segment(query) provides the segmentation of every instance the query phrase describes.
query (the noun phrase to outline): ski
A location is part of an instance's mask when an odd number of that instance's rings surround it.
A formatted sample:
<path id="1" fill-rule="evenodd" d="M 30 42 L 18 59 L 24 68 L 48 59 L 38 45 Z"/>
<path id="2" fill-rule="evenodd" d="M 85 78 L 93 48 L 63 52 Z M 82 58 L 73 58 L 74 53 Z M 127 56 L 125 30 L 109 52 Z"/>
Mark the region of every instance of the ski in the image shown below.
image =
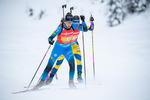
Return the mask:
<path id="1" fill-rule="evenodd" d="M 12 92 L 12 94 L 16 94 L 28 92 L 31 92 L 33 90 L 22 90 L 24 91 Z"/>
<path id="2" fill-rule="evenodd" d="M 42 88 L 35 90 L 30 89 L 28 90 L 24 90 L 16 92 L 12 92 L 12 94 L 17 94 L 30 92 L 41 91 L 41 90 L 50 89 L 48 88 L 43 88 L 41 89 Z"/>
<path id="3" fill-rule="evenodd" d="M 50 84 L 50 86 L 53 86 L 55 84 Z M 48 86 L 45 84 L 43 84 L 43 86 Z M 27 88 L 27 86 L 24 86 L 24 88 Z M 35 86 L 30 86 L 32 88 Z"/>
<path id="4" fill-rule="evenodd" d="M 41 91 L 42 90 L 49 89 L 51 88 L 45 88 L 47 87 L 43 88 L 40 88 L 36 90 L 29 89 L 27 90 L 28 89 L 16 92 L 12 92 L 12 94 L 17 94 L 30 92 Z M 85 83 L 86 82 L 83 82 L 81 83 L 77 82 L 73 84 L 77 85 L 80 84 L 81 85 Z M 77 88 L 72 88 L 70 87 L 68 88 L 61 88 L 64 89 L 79 89 L 76 87 Z M 52 87 L 54 84 L 51 84 Z M 26 88 L 27 88 L 27 86 L 23 87 Z M 45 84 L 44 86 L 46 86 Z"/>

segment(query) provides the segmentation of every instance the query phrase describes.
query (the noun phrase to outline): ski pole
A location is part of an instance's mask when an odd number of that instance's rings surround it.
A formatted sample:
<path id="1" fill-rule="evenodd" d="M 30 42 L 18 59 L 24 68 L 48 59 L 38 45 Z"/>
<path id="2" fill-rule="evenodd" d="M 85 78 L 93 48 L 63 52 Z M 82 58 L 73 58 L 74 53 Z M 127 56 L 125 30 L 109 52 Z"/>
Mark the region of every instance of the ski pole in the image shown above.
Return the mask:
<path id="1" fill-rule="evenodd" d="M 66 8 L 67 4 L 63 4 L 65 5 L 62 5 L 63 11 L 63 19 L 64 17 L 64 8 Z"/>
<path id="2" fill-rule="evenodd" d="M 84 71 L 85 83 L 85 87 L 86 85 L 86 71 L 85 58 L 85 53 L 84 42 L 84 38 L 83 25 L 83 20 L 82 22 L 82 36 L 83 48 L 83 58 L 84 62 L 83 60 L 84 64 Z M 81 14 L 80 18 L 82 16 Z"/>
<path id="3" fill-rule="evenodd" d="M 72 10 L 74 10 L 74 7 L 70 7 L 70 12 L 72 15 Z"/>
<path id="4" fill-rule="evenodd" d="M 93 71 L 94 81 L 95 79 L 95 67 L 94 54 L 94 43 L 93 34 L 93 30 L 92 30 L 91 34 L 92 32 L 92 49 L 93 61 Z M 91 21 L 91 29 L 93 29 L 93 21 L 92 23 Z M 92 18 L 92 15 L 91 16 Z"/>
<path id="5" fill-rule="evenodd" d="M 51 46 L 50 44 L 44 56 L 37 69 L 30 82 L 27 88 L 27 91 L 30 86 L 34 78 L 40 67 L 42 63 L 48 52 Z"/>

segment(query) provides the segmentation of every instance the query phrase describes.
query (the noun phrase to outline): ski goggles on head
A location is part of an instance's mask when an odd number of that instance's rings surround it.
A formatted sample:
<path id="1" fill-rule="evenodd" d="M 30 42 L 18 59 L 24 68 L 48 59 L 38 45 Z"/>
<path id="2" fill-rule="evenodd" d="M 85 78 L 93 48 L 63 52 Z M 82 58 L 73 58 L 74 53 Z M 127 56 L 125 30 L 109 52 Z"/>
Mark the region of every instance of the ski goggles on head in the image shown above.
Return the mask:
<path id="1" fill-rule="evenodd" d="M 70 21 L 66 21 L 67 24 L 72 24 L 74 22 Z"/>
<path id="2" fill-rule="evenodd" d="M 80 20 L 78 19 L 73 19 L 73 23 L 80 23 Z"/>
<path id="3" fill-rule="evenodd" d="M 73 16 L 70 15 L 65 17 L 65 21 L 73 21 Z"/>

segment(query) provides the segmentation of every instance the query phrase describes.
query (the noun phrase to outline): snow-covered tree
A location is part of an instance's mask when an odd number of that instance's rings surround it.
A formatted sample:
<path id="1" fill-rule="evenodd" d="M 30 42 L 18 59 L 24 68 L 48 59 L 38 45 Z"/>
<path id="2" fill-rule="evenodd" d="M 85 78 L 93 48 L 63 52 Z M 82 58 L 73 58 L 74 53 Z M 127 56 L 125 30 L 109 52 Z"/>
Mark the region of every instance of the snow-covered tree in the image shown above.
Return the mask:
<path id="1" fill-rule="evenodd" d="M 107 0 L 108 8 L 109 8 L 107 13 L 108 17 L 108 22 L 109 26 L 114 26 L 116 25 L 121 24 L 121 23 L 125 18 L 128 14 L 140 13 L 144 12 L 148 9 L 150 4 L 150 0 L 109 0 L 108 2 Z"/>

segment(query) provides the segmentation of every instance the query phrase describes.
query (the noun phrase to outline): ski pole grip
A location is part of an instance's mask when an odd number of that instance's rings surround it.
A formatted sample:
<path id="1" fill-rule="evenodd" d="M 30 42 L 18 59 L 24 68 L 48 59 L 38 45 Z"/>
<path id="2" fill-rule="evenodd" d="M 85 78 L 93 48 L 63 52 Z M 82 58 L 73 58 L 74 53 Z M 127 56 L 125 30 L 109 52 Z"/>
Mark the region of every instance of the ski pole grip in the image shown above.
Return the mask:
<path id="1" fill-rule="evenodd" d="M 72 10 L 74 10 L 74 7 L 70 7 L 70 12 L 72 15 Z"/>
<path id="2" fill-rule="evenodd" d="M 65 4 L 61 6 L 63 7 L 61 8 L 66 8 L 67 5 Z"/>
<path id="3" fill-rule="evenodd" d="M 83 23 L 85 19 L 85 16 L 84 15 L 80 15 L 80 17 L 82 21 Z"/>
<path id="4" fill-rule="evenodd" d="M 74 10 L 74 7 L 70 7 L 70 10 Z"/>

